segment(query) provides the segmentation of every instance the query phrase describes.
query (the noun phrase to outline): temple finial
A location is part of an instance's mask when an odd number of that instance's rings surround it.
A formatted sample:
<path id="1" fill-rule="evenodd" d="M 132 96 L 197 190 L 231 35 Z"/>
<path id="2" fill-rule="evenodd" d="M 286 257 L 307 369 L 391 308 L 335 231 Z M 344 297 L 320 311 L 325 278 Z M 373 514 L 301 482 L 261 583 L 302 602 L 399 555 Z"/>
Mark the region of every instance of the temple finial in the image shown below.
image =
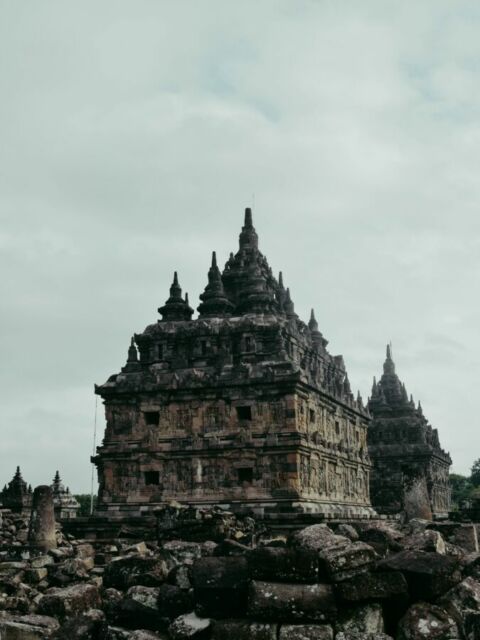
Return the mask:
<path id="1" fill-rule="evenodd" d="M 292 318 L 296 318 L 297 314 L 295 313 L 294 304 L 291 298 L 290 291 L 289 287 L 286 290 L 284 304 L 284 310 L 287 316 L 288 317 Z"/>
<path id="2" fill-rule="evenodd" d="M 138 361 L 138 357 L 137 348 L 136 348 L 134 336 L 131 338 L 131 342 L 128 350 L 127 365 L 130 364 L 139 362 Z"/>
<path id="3" fill-rule="evenodd" d="M 315 315 L 313 307 L 311 310 L 310 318 L 308 324 L 310 331 L 315 332 L 313 331 L 318 331 L 318 324 Z"/>
<path id="4" fill-rule="evenodd" d="M 278 283 L 279 281 L 279 286 L 282 290 L 284 288 L 283 279 L 283 274 L 281 270 L 279 273 Z"/>
<path id="5" fill-rule="evenodd" d="M 190 320 L 194 310 L 190 308 L 187 301 L 182 298 L 182 290 L 179 284 L 177 270 L 174 274 L 173 282 L 170 288 L 170 296 L 163 306 L 157 310 L 163 315 L 162 320 L 170 320 L 174 321 L 179 320 Z"/>
<path id="6" fill-rule="evenodd" d="M 384 373 L 387 374 L 395 374 L 395 365 L 392 359 L 392 355 L 391 344 L 390 342 L 386 347 L 386 359 L 383 367 L 384 369 Z"/>
<path id="7" fill-rule="evenodd" d="M 223 286 L 222 277 L 217 264 L 216 252 L 212 251 L 212 257 L 211 266 L 208 272 L 208 283 L 204 291 L 200 296 L 201 303 L 198 308 L 201 317 L 221 317 L 226 315 L 230 315 L 233 309 L 233 304 L 228 300 Z"/>
<path id="8" fill-rule="evenodd" d="M 258 248 L 258 237 L 254 227 L 253 228 L 252 213 L 250 208 L 246 208 L 245 213 L 244 224 L 241 231 L 239 239 L 239 244 L 240 248 L 248 252 L 253 251 L 255 252 Z"/>

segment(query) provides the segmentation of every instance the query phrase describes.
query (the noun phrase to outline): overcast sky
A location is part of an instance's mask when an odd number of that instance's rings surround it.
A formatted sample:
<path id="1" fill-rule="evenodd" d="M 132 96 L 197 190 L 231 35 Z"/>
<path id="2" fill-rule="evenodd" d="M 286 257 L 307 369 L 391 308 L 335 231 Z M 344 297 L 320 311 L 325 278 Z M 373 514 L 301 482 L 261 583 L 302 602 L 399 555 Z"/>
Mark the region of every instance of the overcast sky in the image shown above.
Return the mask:
<path id="1" fill-rule="evenodd" d="M 93 387 L 124 365 L 130 336 L 158 318 L 156 308 L 166 300 L 174 268 L 195 306 L 204 287 L 212 249 L 222 264 L 237 246 L 244 207 L 252 205 L 261 248 L 275 271 L 282 269 L 299 314 L 306 319 L 312 305 L 332 353 L 344 355 L 352 386 L 368 396 L 373 376 L 381 374 L 385 344 L 391 340 L 398 373 L 439 433 L 442 445 L 452 454 L 454 471 L 465 473 L 480 454 L 478 387 L 480 368 L 480 218 L 480 4 L 474 1 L 374 2 L 230 0 L 74 1 L 0 0 L 0 253 L 1 271 L 0 484 L 9 481 L 18 463 L 31 484 L 48 483 L 57 468 L 72 491 L 88 492 L 95 404 Z M 99 432 L 104 430 L 103 412 L 99 403 Z"/>

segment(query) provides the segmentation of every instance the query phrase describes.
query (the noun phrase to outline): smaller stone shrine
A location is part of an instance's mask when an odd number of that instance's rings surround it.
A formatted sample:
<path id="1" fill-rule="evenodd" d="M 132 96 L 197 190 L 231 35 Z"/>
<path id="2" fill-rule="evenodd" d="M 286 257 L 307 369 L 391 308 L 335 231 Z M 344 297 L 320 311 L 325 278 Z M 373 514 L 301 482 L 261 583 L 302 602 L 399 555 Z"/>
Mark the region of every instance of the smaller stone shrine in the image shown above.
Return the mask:
<path id="1" fill-rule="evenodd" d="M 17 513 L 28 512 L 31 507 L 32 501 L 32 487 L 24 481 L 19 466 L 17 466 L 16 471 L 12 479 L 7 486 L 6 484 L 0 494 L 0 502 L 3 507 L 9 509 L 13 512 Z"/>
<path id="2" fill-rule="evenodd" d="M 408 397 L 406 389 L 396 373 L 391 354 L 391 347 L 387 346 L 386 360 L 383 367 L 383 375 L 378 383 L 374 380 L 372 394 L 368 404 L 372 419 L 367 431 L 369 454 L 373 464 L 370 485 L 370 490 L 372 505 L 379 513 L 387 514 L 404 513 L 407 518 L 418 517 L 429 519 L 447 517 L 450 507 L 450 492 L 448 480 L 451 457 L 441 448 L 437 429 L 432 428 L 423 414 L 421 404 L 415 405 L 412 396 Z"/>
<path id="3" fill-rule="evenodd" d="M 80 507 L 80 503 L 76 499 L 70 492 L 69 487 L 66 488 L 62 482 L 58 470 L 57 470 L 52 483 L 50 486 L 52 490 L 55 514 L 56 520 L 75 518 Z"/>

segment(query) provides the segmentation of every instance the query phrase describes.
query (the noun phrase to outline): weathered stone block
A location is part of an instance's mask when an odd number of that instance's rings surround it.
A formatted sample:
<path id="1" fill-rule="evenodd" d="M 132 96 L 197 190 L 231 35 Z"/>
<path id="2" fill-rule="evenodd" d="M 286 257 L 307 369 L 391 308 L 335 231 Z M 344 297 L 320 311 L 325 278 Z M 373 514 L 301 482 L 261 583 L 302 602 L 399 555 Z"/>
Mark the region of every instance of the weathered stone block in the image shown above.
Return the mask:
<path id="1" fill-rule="evenodd" d="M 350 540 L 343 536 L 337 535 L 325 524 L 315 524 L 294 533 L 289 540 L 289 544 L 295 548 L 300 548 L 318 552 L 334 546 L 346 546 L 350 544 Z"/>
<path id="2" fill-rule="evenodd" d="M 329 625 L 280 625 L 278 640 L 333 640 L 333 628 Z"/>
<path id="3" fill-rule="evenodd" d="M 408 587 L 406 579 L 402 573 L 395 571 L 382 571 L 382 572 L 362 574 L 353 577 L 338 584 L 336 588 L 336 592 L 341 600 L 348 602 L 358 602 L 366 600 L 385 600 L 395 598 L 404 601 L 408 596 Z"/>
<path id="4" fill-rule="evenodd" d="M 248 561 L 251 574 L 253 578 L 267 581 L 272 580 L 278 582 L 301 582 L 310 583 L 318 581 L 319 573 L 319 566 L 318 553 L 309 549 L 298 548 L 298 549 L 283 547 L 267 547 L 255 548 L 248 556 Z"/>
<path id="5" fill-rule="evenodd" d="M 192 565 L 194 561 L 202 557 L 202 545 L 197 542 L 191 542 L 180 540 L 173 540 L 164 542 L 162 546 L 164 550 L 168 551 L 179 563 Z"/>
<path id="6" fill-rule="evenodd" d="M 101 607 L 101 600 L 98 588 L 90 584 L 78 584 L 63 588 L 55 588 L 49 589 L 41 599 L 38 606 L 38 613 L 40 614 L 62 618 L 68 615 L 76 615 L 93 608 L 93 609 Z"/>
<path id="7" fill-rule="evenodd" d="M 402 571 L 407 581 L 411 597 L 415 600 L 422 600 L 433 601 L 451 588 L 461 580 L 458 559 L 430 552 L 418 551 L 404 551 L 388 557 L 380 561 L 376 567 L 380 570 L 387 570 Z"/>
<path id="8" fill-rule="evenodd" d="M 429 530 L 434 530 L 439 532 L 450 543 L 460 547 L 469 553 L 479 552 L 479 547 L 477 531 L 477 527 L 475 524 L 465 523 L 449 523 L 434 523 L 429 525 Z"/>
<path id="9" fill-rule="evenodd" d="M 442 536 L 438 531 L 430 530 L 429 529 L 425 531 L 412 534 L 402 539 L 401 543 L 403 548 L 406 549 L 420 550 L 434 552 L 445 555 L 446 551 L 446 547 L 445 542 Z"/>
<path id="10" fill-rule="evenodd" d="M 88 543 L 83 543 L 77 545 L 75 549 L 75 555 L 78 557 L 83 559 L 88 558 L 93 558 L 95 555 L 95 550 L 92 544 Z"/>
<path id="11" fill-rule="evenodd" d="M 194 602 L 191 592 L 173 585 L 167 584 L 162 584 L 158 589 L 158 609 L 160 613 L 164 618 L 173 619 L 178 617 L 193 610 Z"/>
<path id="12" fill-rule="evenodd" d="M 345 523 L 341 523 L 336 529 L 337 534 L 345 537 L 354 542 L 359 540 L 359 535 L 356 529 L 351 525 Z"/>
<path id="13" fill-rule="evenodd" d="M 397 633 L 396 640 L 455 640 L 462 637 L 460 630 L 453 616 L 442 608 L 428 603 L 418 603 L 411 607 L 400 621 Z"/>
<path id="14" fill-rule="evenodd" d="M 384 557 L 390 551 L 400 551 L 402 548 L 398 541 L 400 537 L 396 531 L 386 527 L 373 526 L 365 529 L 360 532 L 360 540 L 371 546 L 377 553 L 380 557 Z"/>
<path id="15" fill-rule="evenodd" d="M 24 576 L 24 582 L 31 584 L 36 584 L 40 582 L 47 577 L 48 573 L 47 568 L 31 568 L 26 570 Z"/>
<path id="16" fill-rule="evenodd" d="M 192 568 L 192 580 L 196 602 L 203 615 L 219 618 L 240 616 L 245 613 L 247 602 L 247 591 L 249 579 L 248 563 L 245 557 L 219 557 L 203 558 L 196 561 Z"/>
<path id="17" fill-rule="evenodd" d="M 3 640 L 42 640 L 51 636 L 55 630 L 59 629 L 59 623 L 55 618 L 46 616 L 36 615 L 12 615 L 5 618 L 0 618 L 0 638 Z"/>
<path id="18" fill-rule="evenodd" d="M 277 635 L 278 625 L 258 622 L 252 622 L 244 620 L 221 620 L 214 622 L 213 627 L 212 640 L 277 640 Z"/>
<path id="19" fill-rule="evenodd" d="M 343 631 L 336 634 L 335 640 L 394 640 L 391 636 L 384 633 L 374 633 L 374 634 L 355 631 Z"/>
<path id="20" fill-rule="evenodd" d="M 211 623 L 210 619 L 200 618 L 193 612 L 181 616 L 174 620 L 168 629 L 169 635 L 172 640 L 188 640 L 193 637 L 196 640 L 203 640 L 209 637 L 211 630 Z"/>
<path id="21" fill-rule="evenodd" d="M 321 574 L 325 573 L 328 577 L 336 583 L 349 578 L 356 574 L 366 571 L 371 567 L 377 558 L 377 555 L 372 547 L 362 542 L 355 542 L 343 547 L 339 547 L 335 546 L 327 548 L 319 553 L 319 563 Z"/>
<path id="22" fill-rule="evenodd" d="M 40 556 L 34 557 L 31 561 L 31 567 L 34 568 L 41 568 L 49 566 L 54 564 L 54 560 L 52 556 L 48 555 L 42 555 Z"/>
<path id="23" fill-rule="evenodd" d="M 444 595 L 437 603 L 454 616 L 458 620 L 464 622 L 468 612 L 480 612 L 480 583 L 471 577 L 468 577 L 458 584 Z"/>
<path id="24" fill-rule="evenodd" d="M 340 611 L 335 627 L 336 631 L 353 632 L 358 632 L 370 634 L 374 634 L 383 633 L 384 629 L 384 624 L 381 605 L 377 604 L 365 604 L 365 605 L 354 607 Z"/>
<path id="25" fill-rule="evenodd" d="M 164 621 L 157 605 L 159 593 L 159 589 L 155 587 L 134 586 L 130 588 L 124 598 L 119 602 L 113 616 L 111 611 L 109 612 L 111 617 L 127 628 L 136 629 L 140 627 L 151 630 L 156 630 L 164 626 Z"/>
<path id="26" fill-rule="evenodd" d="M 125 590 L 134 585 L 151 586 L 157 586 L 163 583 L 166 579 L 170 570 L 175 564 L 171 557 L 166 551 L 153 558 L 148 558 L 141 556 L 134 556 L 122 557 L 114 560 L 105 567 L 104 576 L 104 584 L 106 588 L 112 587 Z"/>
<path id="27" fill-rule="evenodd" d="M 98 640 L 106 638 L 108 628 L 104 617 L 102 611 L 92 611 L 87 614 L 80 615 L 69 618 L 65 620 L 60 628 L 52 635 L 52 640 Z"/>
<path id="28" fill-rule="evenodd" d="M 335 600 L 332 587 L 326 584 L 309 585 L 252 581 L 249 591 L 248 604 L 248 615 L 254 619 L 269 621 L 287 622 L 306 621 L 320 622 L 329 621 L 335 616 L 336 610 Z"/>

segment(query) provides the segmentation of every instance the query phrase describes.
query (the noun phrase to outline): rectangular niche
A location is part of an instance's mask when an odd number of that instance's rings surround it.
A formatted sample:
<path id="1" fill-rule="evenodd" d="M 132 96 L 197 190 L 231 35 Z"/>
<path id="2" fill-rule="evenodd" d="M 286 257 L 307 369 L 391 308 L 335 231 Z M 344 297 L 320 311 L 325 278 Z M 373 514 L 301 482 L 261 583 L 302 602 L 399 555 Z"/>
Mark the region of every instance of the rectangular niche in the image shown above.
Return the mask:
<path id="1" fill-rule="evenodd" d="M 158 471 L 146 471 L 145 473 L 144 471 L 145 484 L 148 485 L 159 485 L 160 482 L 159 473 Z"/>
<path id="2" fill-rule="evenodd" d="M 251 484 L 253 480 L 253 469 L 249 467 L 244 467 L 246 468 L 239 468 L 237 469 L 238 475 L 238 480 L 240 484 L 245 483 L 243 482 L 249 483 Z"/>
<path id="3" fill-rule="evenodd" d="M 148 425 L 154 426 L 158 426 L 159 424 L 160 415 L 159 411 L 145 411 L 144 413 L 145 423 Z"/>
<path id="4" fill-rule="evenodd" d="M 251 421 L 252 419 L 252 410 L 251 406 L 247 405 L 243 405 L 245 406 L 237 406 L 236 409 L 238 419 L 242 421 Z"/>

